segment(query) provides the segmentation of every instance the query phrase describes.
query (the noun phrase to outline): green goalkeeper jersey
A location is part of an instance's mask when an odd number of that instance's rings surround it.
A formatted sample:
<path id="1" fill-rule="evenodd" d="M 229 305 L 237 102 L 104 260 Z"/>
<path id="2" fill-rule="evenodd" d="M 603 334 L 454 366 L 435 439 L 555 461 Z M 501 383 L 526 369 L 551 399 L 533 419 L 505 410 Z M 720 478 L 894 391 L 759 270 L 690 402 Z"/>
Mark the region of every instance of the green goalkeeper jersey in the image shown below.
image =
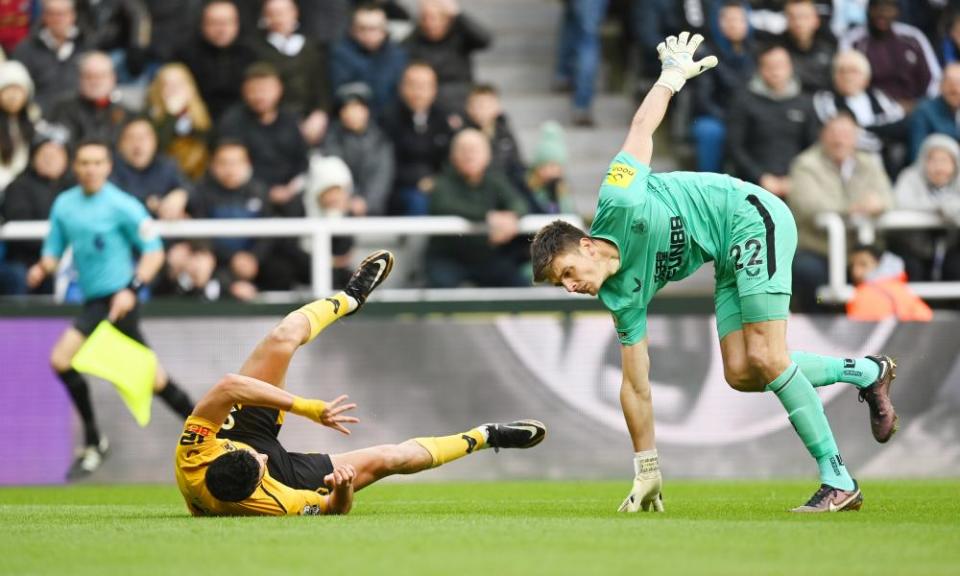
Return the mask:
<path id="1" fill-rule="evenodd" d="M 650 168 L 622 150 L 612 161 L 600 190 L 598 204 L 590 235 L 616 244 L 620 254 L 620 270 L 605 281 L 598 296 L 606 308 L 612 312 L 620 340 L 624 344 L 634 344 L 646 335 L 646 312 L 653 295 L 668 282 L 682 279 L 690 275 L 706 262 L 724 259 L 730 232 L 731 209 L 743 194 L 739 189 L 743 182 L 722 174 L 683 172 L 652 174 Z"/>

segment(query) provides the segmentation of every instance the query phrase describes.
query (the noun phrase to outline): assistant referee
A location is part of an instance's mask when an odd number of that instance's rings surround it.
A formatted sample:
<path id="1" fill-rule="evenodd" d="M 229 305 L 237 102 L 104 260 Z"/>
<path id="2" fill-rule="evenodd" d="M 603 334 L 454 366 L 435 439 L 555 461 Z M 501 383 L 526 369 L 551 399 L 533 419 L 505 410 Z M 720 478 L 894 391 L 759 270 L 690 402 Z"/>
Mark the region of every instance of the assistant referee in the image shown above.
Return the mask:
<path id="1" fill-rule="evenodd" d="M 106 141 L 86 140 L 78 144 L 73 167 L 79 185 L 62 192 L 51 207 L 50 229 L 43 246 L 41 259 L 28 270 L 27 284 L 34 288 L 56 270 L 59 261 L 68 246 L 72 246 L 74 263 L 84 297 L 83 309 L 73 325 L 62 334 L 51 352 L 51 365 L 65 386 L 83 422 L 86 443 L 67 473 L 68 480 L 89 475 L 100 466 L 109 448 L 107 438 L 98 430 L 86 379 L 71 367 L 71 361 L 86 339 L 103 319 L 108 319 L 122 332 L 141 343 L 147 344 L 139 328 L 138 293 L 140 288 L 151 281 L 164 263 L 163 246 L 150 217 L 138 200 L 107 181 L 112 168 L 111 151 Z M 194 407 L 185 392 L 173 382 L 159 365 L 153 389 L 174 411 L 185 419 Z"/>

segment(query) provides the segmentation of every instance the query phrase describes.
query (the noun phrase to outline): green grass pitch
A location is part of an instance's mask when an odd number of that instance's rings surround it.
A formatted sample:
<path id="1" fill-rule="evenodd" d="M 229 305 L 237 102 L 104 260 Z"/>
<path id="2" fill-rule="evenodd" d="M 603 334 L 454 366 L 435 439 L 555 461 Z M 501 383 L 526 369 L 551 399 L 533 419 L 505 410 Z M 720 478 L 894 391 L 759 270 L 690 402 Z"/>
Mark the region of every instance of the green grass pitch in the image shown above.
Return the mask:
<path id="1" fill-rule="evenodd" d="M 359 493 L 352 515 L 344 517 L 267 518 L 189 518 L 174 486 L 91 486 L 0 489 L 0 575 L 170 574 L 183 575 L 375 574 L 510 575 L 550 574 L 660 576 L 667 574 L 864 575 L 895 574 L 960 575 L 960 481 L 864 481 L 865 504 L 862 512 L 811 516 L 790 515 L 784 510 L 803 501 L 816 488 L 814 482 L 691 482 L 672 480 L 665 487 L 666 514 L 623 515 L 615 512 L 630 482 L 542 482 L 418 484 L 389 481 Z"/>

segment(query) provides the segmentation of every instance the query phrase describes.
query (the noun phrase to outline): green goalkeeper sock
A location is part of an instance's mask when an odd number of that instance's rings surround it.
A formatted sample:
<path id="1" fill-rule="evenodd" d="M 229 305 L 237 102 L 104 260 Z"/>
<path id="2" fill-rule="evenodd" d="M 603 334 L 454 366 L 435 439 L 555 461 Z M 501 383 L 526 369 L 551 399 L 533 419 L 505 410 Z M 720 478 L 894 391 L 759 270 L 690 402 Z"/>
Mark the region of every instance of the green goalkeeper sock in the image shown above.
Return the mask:
<path id="1" fill-rule="evenodd" d="M 854 483 L 844 465 L 818 395 L 804 373 L 796 363 L 792 363 L 786 370 L 767 386 L 767 390 L 775 393 L 788 414 L 788 418 L 810 454 L 816 459 L 822 483 L 844 490 L 853 490 Z"/>
<path id="2" fill-rule="evenodd" d="M 880 368 L 876 362 L 868 358 L 855 359 L 834 357 L 799 351 L 791 352 L 791 358 L 800 368 L 803 373 L 814 387 L 826 386 L 839 382 L 849 383 L 859 388 L 864 388 L 874 383 L 879 376 Z"/>

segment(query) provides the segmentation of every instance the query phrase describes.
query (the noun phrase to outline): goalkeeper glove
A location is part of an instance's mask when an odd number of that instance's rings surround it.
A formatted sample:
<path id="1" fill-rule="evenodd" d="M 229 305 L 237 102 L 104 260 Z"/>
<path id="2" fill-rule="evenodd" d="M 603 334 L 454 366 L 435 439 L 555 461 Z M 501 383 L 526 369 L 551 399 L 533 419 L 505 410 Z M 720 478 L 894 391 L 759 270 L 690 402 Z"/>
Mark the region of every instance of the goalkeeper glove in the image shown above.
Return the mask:
<path id="1" fill-rule="evenodd" d="M 695 33 L 691 38 L 688 32 L 681 32 L 679 37 L 671 36 L 657 46 L 657 50 L 662 64 L 662 72 L 655 85 L 665 86 L 675 94 L 683 87 L 686 81 L 717 65 L 718 61 L 716 56 L 708 56 L 698 61 L 693 61 L 693 55 L 703 40 L 703 36 Z"/>
<path id="2" fill-rule="evenodd" d="M 619 508 L 618 512 L 637 512 L 638 510 L 664 512 L 663 501 L 661 492 L 662 480 L 658 458 L 657 449 L 636 453 L 634 459 L 635 476 L 632 489 Z"/>

